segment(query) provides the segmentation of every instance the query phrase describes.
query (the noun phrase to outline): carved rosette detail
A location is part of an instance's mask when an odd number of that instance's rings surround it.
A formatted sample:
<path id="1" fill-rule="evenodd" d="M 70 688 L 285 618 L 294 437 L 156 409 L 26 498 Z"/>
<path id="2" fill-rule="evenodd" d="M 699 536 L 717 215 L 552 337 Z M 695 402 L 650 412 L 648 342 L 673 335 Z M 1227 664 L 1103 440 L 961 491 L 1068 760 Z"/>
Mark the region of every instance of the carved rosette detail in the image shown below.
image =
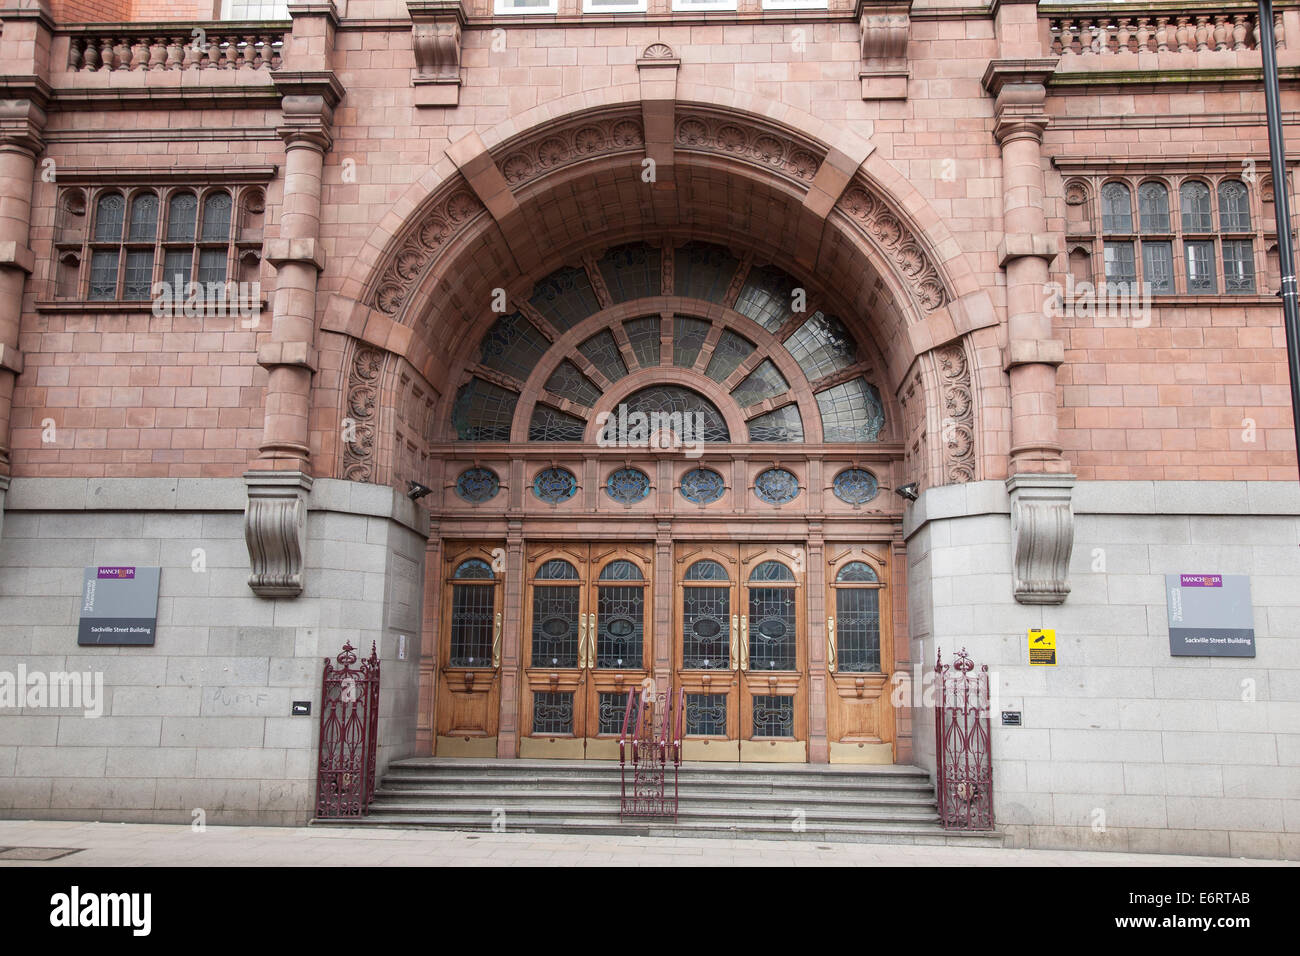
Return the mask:
<path id="1" fill-rule="evenodd" d="M 538 141 L 513 146 L 497 161 L 502 174 L 512 189 L 517 189 L 544 174 L 590 157 L 640 149 L 644 146 L 644 133 L 640 120 L 630 115 L 595 120 L 586 119 L 559 130 L 549 130 Z"/>
<path id="2" fill-rule="evenodd" d="M 344 430 L 343 477 L 350 481 L 371 482 L 375 481 L 375 440 L 377 432 L 377 413 L 379 402 L 379 391 L 387 356 L 385 352 L 364 345 L 356 348 L 350 367 L 347 389 Z"/>
<path id="3" fill-rule="evenodd" d="M 943 411 L 941 434 L 944 458 L 944 483 L 964 483 L 974 480 L 976 469 L 976 449 L 974 419 L 974 407 L 969 367 L 964 350 L 959 343 L 938 349 L 935 359 L 940 381 L 940 393 Z"/>
<path id="4" fill-rule="evenodd" d="M 862 185 L 852 185 L 839 199 L 837 207 L 876 247 L 892 258 L 915 300 L 927 314 L 944 306 L 948 300 L 947 291 L 933 263 L 899 217 L 879 198 Z"/>
<path id="5" fill-rule="evenodd" d="M 774 128 L 741 125 L 733 120 L 701 113 L 687 113 L 678 117 L 675 135 L 677 149 L 717 153 L 740 159 L 804 183 L 810 183 L 823 158 L 816 149 Z"/>
<path id="6" fill-rule="evenodd" d="M 467 188 L 460 187 L 454 189 L 428 211 L 405 233 L 398 250 L 389 263 L 375 289 L 370 305 L 391 317 L 399 313 L 419 279 L 448 242 L 485 208 Z"/>

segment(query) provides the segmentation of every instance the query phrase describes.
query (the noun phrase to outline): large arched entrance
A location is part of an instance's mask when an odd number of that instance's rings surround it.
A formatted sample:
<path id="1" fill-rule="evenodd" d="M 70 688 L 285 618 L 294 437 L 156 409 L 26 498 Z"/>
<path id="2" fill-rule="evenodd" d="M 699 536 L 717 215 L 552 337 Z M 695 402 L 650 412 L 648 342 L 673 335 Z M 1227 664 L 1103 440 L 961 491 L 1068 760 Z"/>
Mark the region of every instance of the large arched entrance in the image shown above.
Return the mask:
<path id="1" fill-rule="evenodd" d="M 626 693 L 648 679 L 687 691 L 688 759 L 885 762 L 911 760 L 908 713 L 890 706 L 890 675 L 908 664 L 906 580 L 899 485 L 974 476 L 975 413 L 965 346 L 954 336 L 924 356 L 916 342 L 955 322 L 953 281 L 929 243 L 871 177 L 862 159 L 754 114 L 677 102 L 666 153 L 655 145 L 656 128 L 638 103 L 587 109 L 487 147 L 476 135 L 451 149 L 439 185 L 393 229 L 356 299 L 338 298 L 325 328 L 344 334 L 340 413 L 354 428 L 338 447 L 345 477 L 426 486 L 433 527 L 426 566 L 418 750 L 443 755 L 613 757 Z"/>

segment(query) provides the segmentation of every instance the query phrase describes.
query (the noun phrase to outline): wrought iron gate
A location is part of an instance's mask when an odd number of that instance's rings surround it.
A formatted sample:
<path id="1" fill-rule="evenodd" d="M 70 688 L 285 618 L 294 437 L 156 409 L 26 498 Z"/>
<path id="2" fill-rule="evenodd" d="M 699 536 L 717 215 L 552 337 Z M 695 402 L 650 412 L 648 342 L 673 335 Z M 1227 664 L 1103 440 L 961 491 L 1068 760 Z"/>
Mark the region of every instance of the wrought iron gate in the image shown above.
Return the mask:
<path id="1" fill-rule="evenodd" d="M 380 665 L 374 644 L 368 658 L 360 662 L 351 643 L 345 643 L 335 663 L 325 657 L 322 681 L 316 809 L 315 816 L 320 819 L 362 816 L 365 812 L 374 793 L 380 683 Z"/>
<path id="2" fill-rule="evenodd" d="M 621 817 L 673 817 L 675 823 L 678 815 L 678 770 L 680 766 L 684 715 L 684 689 L 657 694 L 647 688 L 641 692 L 629 691 L 620 741 Z M 670 768 L 672 773 L 672 791 L 667 790 L 667 777 Z M 630 752 L 632 778 L 629 790 L 628 765 Z"/>
<path id="3" fill-rule="evenodd" d="M 941 825 L 946 829 L 993 830 L 993 798 L 989 711 L 990 701 L 988 667 L 982 664 L 975 672 L 975 664 L 963 647 L 951 665 L 942 665 L 941 650 L 936 657 L 936 750 L 938 811 Z"/>

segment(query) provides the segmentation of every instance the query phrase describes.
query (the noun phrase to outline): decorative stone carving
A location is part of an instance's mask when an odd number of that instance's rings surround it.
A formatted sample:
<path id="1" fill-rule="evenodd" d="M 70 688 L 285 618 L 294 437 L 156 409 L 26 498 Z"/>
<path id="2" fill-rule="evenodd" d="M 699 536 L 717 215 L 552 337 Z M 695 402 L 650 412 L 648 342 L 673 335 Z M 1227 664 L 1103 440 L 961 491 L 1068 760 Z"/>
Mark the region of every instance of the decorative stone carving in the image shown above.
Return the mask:
<path id="1" fill-rule="evenodd" d="M 245 475 L 248 491 L 245 519 L 245 537 L 250 559 L 249 588 L 262 597 L 297 597 L 303 590 L 303 558 L 305 551 L 307 500 L 314 479 L 301 472 L 252 471 Z"/>
<path id="2" fill-rule="evenodd" d="M 940 431 L 944 458 L 943 466 L 945 483 L 964 483 L 974 480 L 976 467 L 973 399 L 969 367 L 963 347 L 959 343 L 938 349 L 935 360 L 940 382 L 943 417 Z"/>
<path id="3" fill-rule="evenodd" d="M 343 477 L 350 481 L 370 482 L 375 479 L 375 446 L 380 387 L 388 353 L 365 345 L 357 345 L 350 366 L 346 397 L 344 429 Z"/>
<path id="4" fill-rule="evenodd" d="M 405 230 L 398 245 L 398 252 L 392 257 L 369 299 L 368 304 L 391 317 L 397 315 L 405 304 L 412 289 L 447 243 L 483 211 L 483 205 L 462 182 L 457 182 Z"/>
<path id="5" fill-rule="evenodd" d="M 898 266 L 898 273 L 923 311 L 932 312 L 942 307 L 948 300 L 947 291 L 935 267 L 917 239 L 913 236 L 904 223 L 872 190 L 866 181 L 859 178 L 841 196 L 835 207 L 878 249 Z"/>
<path id="6" fill-rule="evenodd" d="M 597 120 L 585 120 L 557 129 L 548 129 L 544 135 L 531 141 L 512 145 L 498 163 L 504 177 L 513 191 L 554 170 L 588 158 L 642 150 L 645 140 L 641 117 L 635 113 L 625 113 Z"/>
<path id="7" fill-rule="evenodd" d="M 805 185 L 811 182 L 825 155 L 825 149 L 810 141 L 802 141 L 773 126 L 755 123 L 749 118 L 742 122 L 733 117 L 700 110 L 694 110 L 677 115 L 675 142 L 677 150 L 713 153 L 744 161 L 779 174 Z"/>
<path id="8" fill-rule="evenodd" d="M 911 1 L 889 5 L 860 15 L 860 30 L 862 65 L 860 72 L 862 98 L 866 100 L 893 99 L 906 99 L 909 73 L 907 54 L 907 47 L 910 30 L 910 15 Z"/>
<path id="9" fill-rule="evenodd" d="M 1068 576 L 1074 530 L 1070 495 L 1076 476 L 1068 474 L 1022 474 L 1009 477 L 1005 482 L 1011 497 L 1011 520 L 1015 599 L 1022 604 L 1063 604 L 1070 591 Z"/>
<path id="10" fill-rule="evenodd" d="M 457 106 L 461 79 L 462 30 L 466 24 L 466 16 L 460 0 L 408 0 L 408 9 L 412 22 L 412 43 L 416 66 L 412 72 L 412 83 L 416 88 L 416 106 Z"/>

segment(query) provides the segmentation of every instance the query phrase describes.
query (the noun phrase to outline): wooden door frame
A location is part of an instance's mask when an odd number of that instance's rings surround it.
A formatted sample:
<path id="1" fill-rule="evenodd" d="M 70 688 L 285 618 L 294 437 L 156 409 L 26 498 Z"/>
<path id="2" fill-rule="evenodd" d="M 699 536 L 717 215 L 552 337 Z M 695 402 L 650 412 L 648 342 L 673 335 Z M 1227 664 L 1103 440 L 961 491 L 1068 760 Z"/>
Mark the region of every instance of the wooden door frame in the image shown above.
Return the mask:
<path id="1" fill-rule="evenodd" d="M 748 642 L 748 629 L 745 625 L 750 607 L 750 573 L 764 561 L 776 561 L 787 567 L 794 576 L 794 616 L 796 635 L 794 671 L 764 672 L 769 676 L 760 683 L 752 666 L 742 667 L 738 687 L 740 759 L 747 762 L 773 762 L 806 763 L 809 758 L 809 719 L 811 705 L 808 676 L 809 642 L 807 615 L 807 546 L 803 544 L 740 544 L 740 579 L 736 588 L 742 616 L 741 642 Z M 793 696 L 793 738 L 756 739 L 753 734 L 752 700 L 754 696 Z M 760 695 L 755 689 L 761 686 L 765 689 Z M 743 661 L 749 656 L 746 650 Z"/>
<path id="2" fill-rule="evenodd" d="M 672 583 L 673 595 L 673 615 L 669 626 L 673 685 L 689 694 L 726 694 L 727 721 L 728 733 L 726 737 L 712 736 L 683 739 L 683 759 L 739 762 L 739 682 L 738 663 L 730 659 L 727 669 L 687 671 L 683 666 L 684 646 L 684 632 L 681 628 L 685 611 L 685 588 L 690 587 L 719 587 L 719 582 L 686 583 L 684 579 L 689 568 L 699 561 L 714 560 L 728 570 L 729 614 L 733 622 L 733 632 L 729 635 L 733 643 L 738 640 L 738 609 L 741 566 L 739 544 L 721 544 L 713 542 L 679 542 L 674 546 Z M 716 755 L 719 748 L 725 751 L 723 756 Z"/>
<path id="3" fill-rule="evenodd" d="M 585 739 L 577 733 L 585 720 L 586 695 L 587 673 L 583 666 L 590 569 L 590 548 L 586 543 L 558 542 L 540 542 L 527 545 L 524 567 L 524 593 L 520 626 L 520 666 L 521 676 L 518 701 L 519 727 L 518 756 L 526 758 L 582 759 L 585 754 Z M 578 576 L 575 583 L 567 584 L 562 578 L 552 582 L 556 586 L 569 586 L 577 589 L 578 597 L 579 658 L 577 667 L 537 667 L 532 664 L 532 638 L 537 571 L 546 561 L 562 559 L 574 566 Z M 534 714 L 533 699 L 535 693 L 573 693 L 573 732 L 569 735 L 533 735 Z"/>
<path id="4" fill-rule="evenodd" d="M 434 680 L 437 684 L 433 730 L 435 753 L 445 756 L 496 756 L 500 714 L 500 655 L 504 616 L 504 576 L 498 571 L 496 559 L 501 550 L 486 542 L 461 542 L 453 547 L 443 547 L 438 586 L 442 593 L 440 624 L 442 638 L 438 643 Z M 458 582 L 452 576 L 463 563 L 475 558 L 485 561 L 493 571 L 492 585 L 473 585 L 492 588 L 493 596 L 493 659 L 489 661 L 490 668 L 451 667 L 450 661 L 454 589 Z M 457 728 L 453 726 L 458 696 L 487 694 L 480 706 L 484 709 L 483 728 Z"/>

